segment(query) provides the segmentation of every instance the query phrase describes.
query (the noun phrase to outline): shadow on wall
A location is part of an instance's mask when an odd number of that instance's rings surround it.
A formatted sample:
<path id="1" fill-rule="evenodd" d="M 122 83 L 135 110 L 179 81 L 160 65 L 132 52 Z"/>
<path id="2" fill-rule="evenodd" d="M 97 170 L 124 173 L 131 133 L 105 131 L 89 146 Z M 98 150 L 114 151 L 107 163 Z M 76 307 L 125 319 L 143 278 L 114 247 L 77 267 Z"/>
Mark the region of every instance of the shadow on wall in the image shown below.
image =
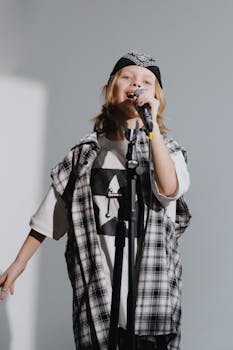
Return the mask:
<path id="1" fill-rule="evenodd" d="M 11 335 L 10 328 L 7 311 L 7 303 L 5 302 L 0 302 L 0 345 L 1 349 L 6 350 L 10 350 L 11 340 Z"/>
<path id="2" fill-rule="evenodd" d="M 58 241 L 48 238 L 44 241 L 40 249 L 37 300 L 35 312 L 36 321 L 35 340 L 35 350 L 50 349 L 48 350 L 67 349 L 75 349 L 72 328 L 72 291 L 66 269 L 66 265 L 64 255 L 66 240 L 66 236 Z M 46 120 L 46 139 L 44 147 L 45 152 L 43 157 L 44 177 L 43 175 L 44 191 L 46 192 L 50 184 L 50 168 L 63 158 L 65 152 L 62 148 L 67 149 L 68 140 L 61 133 L 68 128 L 66 125 L 67 121 L 61 116 L 61 112 L 68 103 L 62 99 L 63 93 L 61 84 L 55 84 L 52 78 L 47 77 L 46 83 L 49 88 L 49 97 L 47 109 L 48 117 Z M 69 128 L 66 134 L 69 135 Z"/>

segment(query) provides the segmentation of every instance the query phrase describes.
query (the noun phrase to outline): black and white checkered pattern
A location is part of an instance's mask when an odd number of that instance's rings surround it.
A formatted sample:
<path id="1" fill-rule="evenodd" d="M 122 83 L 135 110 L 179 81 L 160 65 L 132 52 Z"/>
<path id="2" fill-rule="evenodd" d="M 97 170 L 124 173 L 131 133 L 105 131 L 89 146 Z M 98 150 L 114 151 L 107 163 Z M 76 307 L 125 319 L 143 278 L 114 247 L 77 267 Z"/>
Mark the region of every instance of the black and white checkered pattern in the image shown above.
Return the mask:
<path id="1" fill-rule="evenodd" d="M 109 326 L 111 301 L 106 286 L 101 253 L 97 237 L 90 183 L 90 176 L 92 165 L 99 149 L 96 133 L 92 133 L 84 139 L 68 153 L 64 160 L 53 169 L 51 174 L 55 188 L 62 196 L 67 185 L 73 166 L 78 160 L 77 177 L 73 194 L 70 217 L 70 225 L 66 253 L 67 267 L 73 290 L 73 321 L 76 349 L 98 349 L 96 342 L 97 338 L 100 350 L 107 350 L 107 346 Z M 180 350 L 181 286 L 181 263 L 177 239 L 184 231 L 188 225 L 191 217 L 183 197 L 177 200 L 177 214 L 175 225 L 154 196 L 151 206 L 147 233 L 145 235 L 139 277 L 135 329 L 136 333 L 152 337 L 159 334 L 167 334 L 170 339 L 168 350 Z M 140 166 L 148 166 L 148 141 L 144 132 L 140 131 L 137 141 L 137 147 Z M 164 138 L 170 153 L 182 150 L 186 158 L 186 153 L 174 140 Z M 144 184 L 142 175 L 143 196 L 145 204 L 148 204 L 149 192 L 148 186 Z"/>

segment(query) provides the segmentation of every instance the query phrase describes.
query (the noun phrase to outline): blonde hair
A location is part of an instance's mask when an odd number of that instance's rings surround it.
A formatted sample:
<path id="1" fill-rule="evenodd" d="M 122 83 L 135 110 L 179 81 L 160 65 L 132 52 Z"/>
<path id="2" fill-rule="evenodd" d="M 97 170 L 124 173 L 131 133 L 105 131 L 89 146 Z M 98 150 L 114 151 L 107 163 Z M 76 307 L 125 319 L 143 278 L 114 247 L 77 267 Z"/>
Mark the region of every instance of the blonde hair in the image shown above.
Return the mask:
<path id="1" fill-rule="evenodd" d="M 105 101 L 102 107 L 101 113 L 94 118 L 93 119 L 94 127 L 94 131 L 101 132 L 114 132 L 118 128 L 118 124 L 116 120 L 111 119 L 111 114 L 114 110 L 114 88 L 117 77 L 120 75 L 121 70 L 119 70 L 103 88 L 102 93 L 105 99 Z M 163 90 L 160 85 L 157 79 L 155 81 L 155 96 L 159 101 L 160 103 L 157 116 L 157 121 L 161 134 L 166 134 L 167 130 L 168 130 L 163 123 L 164 117 L 163 113 L 165 109 L 166 104 Z"/>

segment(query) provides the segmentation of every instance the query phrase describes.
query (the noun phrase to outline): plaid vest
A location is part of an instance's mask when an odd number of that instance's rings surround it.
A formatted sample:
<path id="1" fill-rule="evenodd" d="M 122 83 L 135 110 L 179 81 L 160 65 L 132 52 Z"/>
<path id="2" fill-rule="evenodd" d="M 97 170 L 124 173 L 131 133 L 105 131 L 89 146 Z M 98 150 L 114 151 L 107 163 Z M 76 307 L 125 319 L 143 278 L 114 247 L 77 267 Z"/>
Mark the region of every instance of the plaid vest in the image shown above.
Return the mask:
<path id="1" fill-rule="evenodd" d="M 99 150 L 98 137 L 95 132 L 82 139 L 79 144 L 72 148 L 63 161 L 53 168 L 51 174 L 55 188 L 65 201 L 68 210 L 69 228 L 67 245 L 65 253 L 69 277 L 72 285 L 73 293 L 73 325 L 76 349 L 96 349 L 107 350 L 111 302 L 106 284 L 102 261 L 101 250 L 97 236 L 90 183 L 91 169 Z M 148 225 L 143 244 L 138 277 L 138 286 L 135 316 L 135 332 L 139 335 L 151 337 L 162 334 L 167 334 L 169 341 L 168 350 L 180 350 L 181 292 L 182 285 L 181 276 L 182 271 L 180 255 L 178 247 L 178 239 L 188 226 L 191 216 L 183 196 L 177 200 L 176 222 L 175 223 L 166 215 L 165 210 L 153 194 L 152 197 Z M 144 131 L 140 131 L 136 143 L 139 166 L 148 167 L 148 141 Z M 173 140 L 165 137 L 165 142 L 170 153 L 182 151 L 186 160 L 186 151 Z M 147 209 L 150 188 L 146 184 L 143 175 L 141 180 L 144 203 Z"/>

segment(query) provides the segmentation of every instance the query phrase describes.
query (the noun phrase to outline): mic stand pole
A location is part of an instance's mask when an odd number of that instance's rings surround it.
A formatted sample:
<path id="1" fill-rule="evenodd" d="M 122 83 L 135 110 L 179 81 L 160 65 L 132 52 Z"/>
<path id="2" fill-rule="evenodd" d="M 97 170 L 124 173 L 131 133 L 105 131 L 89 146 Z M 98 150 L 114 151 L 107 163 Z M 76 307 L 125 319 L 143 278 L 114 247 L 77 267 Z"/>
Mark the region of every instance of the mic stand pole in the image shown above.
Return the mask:
<path id="1" fill-rule="evenodd" d="M 137 133 L 139 126 L 137 122 L 135 130 L 129 130 L 128 135 L 129 145 L 128 143 L 127 162 L 127 175 L 128 197 L 129 204 L 128 221 L 129 222 L 128 235 L 129 260 L 128 265 L 129 270 L 128 275 L 129 281 L 128 288 L 127 311 L 127 325 L 129 346 L 130 350 L 136 350 L 135 325 L 135 315 L 136 295 L 135 272 L 135 246 L 134 241 L 137 236 L 137 224 L 136 201 L 136 192 L 137 174 L 138 162 L 136 154 L 136 143 Z"/>
<path id="2" fill-rule="evenodd" d="M 122 272 L 123 256 L 123 252 L 125 244 L 125 240 L 126 228 L 124 220 L 119 220 L 116 227 L 115 248 L 116 246 L 115 252 L 114 269 L 113 273 L 112 292 L 111 310 L 110 319 L 109 337 L 108 342 L 108 350 L 116 350 L 117 346 L 118 336 L 118 330 L 119 308 L 120 300 L 121 284 Z"/>
<path id="3" fill-rule="evenodd" d="M 138 162 L 136 158 L 136 154 L 135 143 L 139 126 L 137 121 L 135 130 L 126 130 L 126 137 L 129 141 L 127 155 L 127 190 L 128 194 L 129 208 L 127 217 L 129 222 L 129 239 L 128 243 L 129 247 L 129 281 L 127 305 L 127 329 L 129 334 L 128 341 L 131 350 L 136 350 L 135 335 L 135 290 L 134 255 L 134 239 L 137 235 L 137 230 L 136 223 L 137 225 L 136 210 L 136 189 L 137 175 L 136 170 L 138 166 Z M 118 328 L 119 310 L 122 274 L 123 254 L 125 244 L 126 228 L 124 220 L 118 220 L 116 231 L 115 245 L 116 247 L 115 252 L 114 269 L 113 273 L 112 292 L 110 323 L 108 343 L 108 350 L 116 350 L 118 339 Z M 111 198 L 115 198 L 119 197 L 119 194 L 110 194 Z"/>

